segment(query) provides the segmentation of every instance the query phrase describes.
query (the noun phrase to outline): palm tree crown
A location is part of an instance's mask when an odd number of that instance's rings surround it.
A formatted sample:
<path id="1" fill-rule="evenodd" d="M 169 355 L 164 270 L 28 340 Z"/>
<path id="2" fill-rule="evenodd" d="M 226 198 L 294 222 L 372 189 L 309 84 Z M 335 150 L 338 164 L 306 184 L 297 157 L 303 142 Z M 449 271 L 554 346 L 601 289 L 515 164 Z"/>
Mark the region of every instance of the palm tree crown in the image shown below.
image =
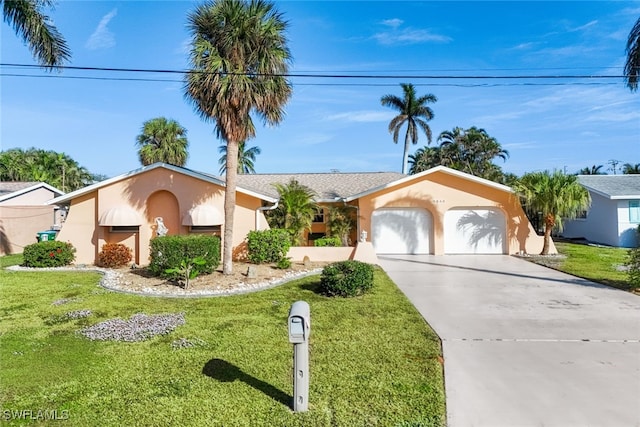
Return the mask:
<path id="1" fill-rule="evenodd" d="M 158 162 L 162 162 L 183 167 L 186 163 L 188 155 L 187 149 L 188 147 L 188 141 L 186 137 L 187 130 L 176 121 L 160 117 L 146 121 L 143 125 L 141 132 L 137 137 L 138 153 L 140 161 L 144 166 Z"/>
<path id="2" fill-rule="evenodd" d="M 586 167 L 579 170 L 578 174 L 581 175 L 605 175 L 606 173 L 602 171 L 603 165 L 593 165 L 590 167 Z"/>
<path id="3" fill-rule="evenodd" d="M 551 233 L 555 227 L 562 231 L 563 219 L 575 219 L 579 213 L 589 208 L 591 202 L 589 193 L 577 180 L 577 176 L 564 174 L 560 171 L 549 172 L 548 171 L 524 174 L 514 186 L 529 209 L 542 213 L 545 226 L 544 243 L 541 255 L 547 255 L 549 250 Z"/>
<path id="4" fill-rule="evenodd" d="M 275 125 L 283 120 L 285 102 L 290 98 L 292 90 L 285 77 L 291 58 L 285 35 L 287 24 L 273 4 L 263 0 L 208 0 L 188 15 L 188 28 L 192 37 L 189 59 L 191 67 L 185 82 L 185 95 L 201 118 L 215 122 L 216 135 L 227 142 L 225 201 L 225 219 L 223 239 L 223 273 L 232 274 L 233 225 L 239 144 L 255 136 L 255 130 L 251 114 L 261 118 L 266 124 Z"/>
<path id="5" fill-rule="evenodd" d="M 397 144 L 400 131 L 402 127 L 406 124 L 407 128 L 405 135 L 402 170 L 402 173 L 407 174 L 408 165 L 409 143 L 417 144 L 418 140 L 419 128 L 427 135 L 428 144 L 432 139 L 432 134 L 427 122 L 433 119 L 434 114 L 431 108 L 425 104 L 437 102 L 437 98 L 432 93 L 417 98 L 415 87 L 411 84 L 402 83 L 403 94 L 403 98 L 393 95 L 386 95 L 381 98 L 381 104 L 397 110 L 400 113 L 390 121 L 388 128 L 389 132 L 393 134 L 393 141 Z"/>
<path id="6" fill-rule="evenodd" d="M 627 57 L 624 69 L 625 78 L 627 85 L 632 91 L 636 91 L 638 88 L 638 80 L 640 76 L 640 19 L 639 17 L 629 34 L 626 49 Z"/>
<path id="7" fill-rule="evenodd" d="M 311 228 L 313 219 L 317 209 L 317 205 L 314 200 L 316 194 L 308 187 L 299 183 L 296 179 L 292 179 L 286 184 L 282 184 L 278 183 L 274 185 L 279 194 L 279 200 L 277 208 L 267 212 L 267 216 L 270 226 L 287 230 L 291 237 L 291 243 L 298 246 L 302 241 L 304 230 L 310 230 Z"/>
<path id="8" fill-rule="evenodd" d="M 256 156 L 261 153 L 261 149 L 257 146 L 246 148 L 246 143 L 241 141 L 238 145 L 238 161 L 237 174 L 256 174 L 255 167 Z M 227 145 L 220 145 L 217 150 L 223 155 L 219 158 L 220 170 L 220 175 L 225 174 L 226 170 Z"/>
<path id="9" fill-rule="evenodd" d="M 9 24 L 28 46 L 34 56 L 41 65 L 50 69 L 58 68 L 72 56 L 64 38 L 50 21 L 49 17 L 42 12 L 42 8 L 53 4 L 53 0 L 0 0 L 2 4 L 4 21 Z"/>
<path id="10" fill-rule="evenodd" d="M 623 171 L 622 169 L 623 174 L 640 174 L 640 163 L 634 164 L 629 163 L 625 163 L 623 166 Z"/>

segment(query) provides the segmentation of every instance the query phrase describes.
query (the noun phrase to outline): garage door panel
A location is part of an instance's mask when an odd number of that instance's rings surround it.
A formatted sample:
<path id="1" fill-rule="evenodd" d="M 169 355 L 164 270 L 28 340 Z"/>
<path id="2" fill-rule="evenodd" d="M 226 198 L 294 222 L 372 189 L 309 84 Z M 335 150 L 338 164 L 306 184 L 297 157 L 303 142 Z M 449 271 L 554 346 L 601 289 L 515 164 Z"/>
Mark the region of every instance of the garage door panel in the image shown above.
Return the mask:
<path id="1" fill-rule="evenodd" d="M 481 208 L 479 209 L 455 209 L 445 212 L 444 224 L 445 254 L 505 254 L 506 232 L 506 223 L 503 213 L 497 209 Z"/>
<path id="2" fill-rule="evenodd" d="M 383 254 L 430 254 L 430 238 L 432 226 L 431 216 L 428 211 L 423 209 L 411 208 L 399 208 L 397 209 L 379 209 L 373 212 L 372 217 L 372 241 L 376 252 Z"/>

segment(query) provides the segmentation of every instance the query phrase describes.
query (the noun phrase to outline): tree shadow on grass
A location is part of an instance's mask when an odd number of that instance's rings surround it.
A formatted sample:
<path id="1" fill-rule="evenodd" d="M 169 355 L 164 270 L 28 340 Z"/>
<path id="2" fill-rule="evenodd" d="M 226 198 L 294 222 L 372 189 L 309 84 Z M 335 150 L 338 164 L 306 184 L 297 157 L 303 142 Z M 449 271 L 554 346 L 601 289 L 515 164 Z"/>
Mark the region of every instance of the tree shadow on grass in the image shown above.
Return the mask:
<path id="1" fill-rule="evenodd" d="M 232 382 L 237 380 L 241 381 L 286 406 L 291 406 L 293 400 L 293 396 L 291 396 L 279 389 L 265 382 L 246 373 L 233 364 L 221 359 L 214 358 L 208 361 L 204 366 L 202 372 L 205 375 L 221 382 Z"/>

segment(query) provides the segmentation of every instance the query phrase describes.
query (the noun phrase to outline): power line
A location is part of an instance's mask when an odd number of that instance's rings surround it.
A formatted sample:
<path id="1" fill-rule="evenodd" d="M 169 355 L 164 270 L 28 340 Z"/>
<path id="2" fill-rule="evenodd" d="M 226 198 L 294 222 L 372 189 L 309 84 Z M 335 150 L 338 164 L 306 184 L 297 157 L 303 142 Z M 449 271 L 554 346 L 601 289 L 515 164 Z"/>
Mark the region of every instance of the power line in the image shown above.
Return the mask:
<path id="1" fill-rule="evenodd" d="M 414 86 L 445 87 L 479 88 L 525 86 L 612 86 L 620 84 L 615 82 L 547 82 L 543 83 L 523 82 L 514 82 L 510 83 L 425 83 L 414 84 Z M 0 73 L 0 77 L 48 78 L 57 79 L 82 80 L 113 81 L 154 82 L 184 83 L 184 80 L 172 79 L 165 79 L 143 78 L 80 76 L 43 75 L 8 73 Z M 319 87 L 325 86 L 330 87 L 394 87 L 398 84 L 386 83 L 303 83 L 293 82 L 292 86 Z"/>
<path id="2" fill-rule="evenodd" d="M 441 79 L 467 79 L 472 80 L 495 79 L 521 80 L 526 79 L 619 79 L 626 77 L 623 75 L 602 75 L 598 74 L 586 75 L 579 74 L 571 75 L 459 75 L 441 75 L 437 74 L 429 75 L 420 74 L 410 75 L 364 74 L 339 74 L 301 73 L 266 74 L 257 73 L 256 76 L 272 76 L 292 78 L 316 78 L 339 79 L 402 79 L 409 80 L 432 79 L 436 80 Z M 181 74 L 207 74 L 244 75 L 254 75 L 249 73 L 228 73 L 182 70 L 127 68 L 104 67 L 70 66 L 61 66 L 60 69 L 83 71 L 102 71 L 115 72 L 138 73 Z M 38 65 L 28 64 L 0 63 L 0 67 L 9 67 L 42 68 Z"/>

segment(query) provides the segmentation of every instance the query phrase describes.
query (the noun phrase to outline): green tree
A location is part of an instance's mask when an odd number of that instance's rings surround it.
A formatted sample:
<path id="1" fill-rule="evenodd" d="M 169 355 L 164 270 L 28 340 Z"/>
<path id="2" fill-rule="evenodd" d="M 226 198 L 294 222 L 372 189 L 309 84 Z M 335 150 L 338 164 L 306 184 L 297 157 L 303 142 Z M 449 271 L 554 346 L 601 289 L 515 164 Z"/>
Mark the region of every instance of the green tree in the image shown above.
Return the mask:
<path id="1" fill-rule="evenodd" d="M 623 174 L 640 174 L 640 163 L 634 164 L 629 163 L 625 163 L 622 170 Z"/>
<path id="2" fill-rule="evenodd" d="M 527 173 L 520 178 L 515 187 L 528 209 L 534 212 L 541 212 L 544 224 L 544 242 L 541 255 L 548 255 L 552 230 L 556 228 L 561 231 L 563 226 L 563 219 L 574 219 L 580 213 L 589 208 L 591 200 L 588 192 L 577 180 L 577 176 L 564 174 L 558 170 L 550 174 L 550 171 Z"/>
<path id="3" fill-rule="evenodd" d="M 237 174 L 256 174 L 255 167 L 256 156 L 260 154 L 261 152 L 260 148 L 256 146 L 248 148 L 246 148 L 246 142 L 240 142 L 238 145 L 238 157 Z M 217 148 L 222 155 L 219 160 L 220 168 L 220 174 L 224 174 L 226 171 L 226 162 L 227 145 L 222 145 Z"/>
<path id="4" fill-rule="evenodd" d="M 0 0 L 2 4 L 4 21 L 11 26 L 18 35 L 30 49 L 35 59 L 44 67 L 51 69 L 58 68 L 72 56 L 64 38 L 52 23 L 50 19 L 43 11 L 43 7 L 52 7 L 54 3 L 52 0 Z"/>
<path id="5" fill-rule="evenodd" d="M 426 147 L 418 148 L 414 154 L 409 155 L 409 174 L 416 174 L 442 164 L 442 151 L 440 147 Z"/>
<path id="6" fill-rule="evenodd" d="M 303 239 L 304 230 L 311 230 L 312 223 L 318 207 L 314 200 L 316 195 L 310 188 L 301 184 L 296 179 L 291 179 L 289 183 L 285 184 L 273 184 L 279 194 L 279 201 L 276 209 L 265 212 L 270 227 L 284 229 L 288 231 L 291 237 L 291 241 L 292 245 L 300 245 Z"/>
<path id="7" fill-rule="evenodd" d="M 186 78 L 185 95 L 203 119 L 214 122 L 217 136 L 227 142 L 224 211 L 225 218 L 223 238 L 223 274 L 232 274 L 233 223 L 236 195 L 239 144 L 255 136 L 255 130 L 252 115 L 262 118 L 266 124 L 275 125 L 282 121 L 284 113 L 283 109 L 293 90 L 285 78 L 291 58 L 285 35 L 287 23 L 271 2 L 260 0 L 220 0 L 205 2 L 188 15 L 188 28 L 192 37 L 189 59 L 192 68 Z"/>
<path id="8" fill-rule="evenodd" d="M 624 69 L 625 78 L 627 85 L 631 90 L 632 92 L 638 90 L 638 80 L 640 76 L 640 19 L 639 17 L 631 30 L 628 37 L 626 48 L 627 57 Z"/>
<path id="9" fill-rule="evenodd" d="M 432 93 L 417 98 L 415 87 L 411 84 L 402 83 L 403 94 L 402 98 L 395 95 L 386 95 L 381 98 L 381 105 L 391 107 L 400 113 L 390 121 L 388 128 L 389 132 L 393 134 L 393 141 L 397 144 L 400 131 L 405 124 L 407 128 L 405 134 L 402 169 L 402 173 L 406 174 L 408 171 L 408 160 L 410 143 L 417 144 L 418 141 L 419 129 L 423 131 L 427 137 L 428 143 L 432 141 L 432 135 L 431 130 L 427 122 L 433 119 L 434 115 L 433 111 L 427 104 L 436 102 L 437 98 Z"/>
<path id="10" fill-rule="evenodd" d="M 578 173 L 580 175 L 605 175 L 606 173 L 602 171 L 603 165 L 593 165 L 590 167 L 586 167 L 581 169 Z"/>
<path id="11" fill-rule="evenodd" d="M 140 133 L 135 140 L 138 147 L 138 154 L 140 162 L 144 166 L 158 162 L 162 162 L 181 167 L 185 165 L 188 157 L 188 141 L 186 136 L 187 130 L 176 121 L 168 119 L 164 117 L 159 117 L 144 122 Z"/>
<path id="12" fill-rule="evenodd" d="M 65 192 L 77 190 L 91 184 L 94 180 L 94 176 L 86 168 L 82 167 L 74 160 L 64 153 L 33 148 L 26 150 L 16 148 L 0 152 L 0 181 L 32 181 L 45 182 Z"/>
<path id="13" fill-rule="evenodd" d="M 354 206 L 345 205 L 343 206 L 331 206 L 326 208 L 328 213 L 327 222 L 327 232 L 329 236 L 340 238 L 341 244 L 343 246 L 348 246 L 351 244 L 350 239 L 351 234 L 355 226 L 355 211 Z"/>

